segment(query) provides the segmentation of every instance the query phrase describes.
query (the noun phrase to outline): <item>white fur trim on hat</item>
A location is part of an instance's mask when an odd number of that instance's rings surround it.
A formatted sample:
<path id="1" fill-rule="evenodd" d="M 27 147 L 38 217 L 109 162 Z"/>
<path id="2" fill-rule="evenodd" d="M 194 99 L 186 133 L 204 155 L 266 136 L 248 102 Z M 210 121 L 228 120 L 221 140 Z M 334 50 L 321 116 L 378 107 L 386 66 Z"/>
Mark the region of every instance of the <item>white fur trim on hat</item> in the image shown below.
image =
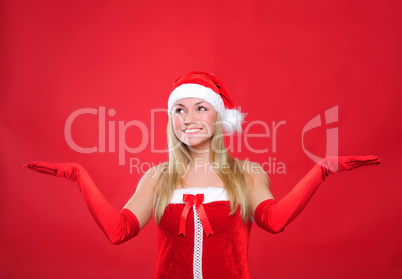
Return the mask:
<path id="1" fill-rule="evenodd" d="M 222 99 L 220 95 L 214 92 L 212 89 L 199 84 L 191 83 L 183 84 L 174 89 L 170 95 L 168 101 L 168 113 L 170 117 L 174 104 L 178 101 L 185 98 L 198 98 L 203 100 L 212 105 L 215 109 L 220 115 L 224 129 L 227 133 L 242 132 L 242 124 L 245 114 L 240 112 L 236 109 L 229 109 L 225 107 Z"/>

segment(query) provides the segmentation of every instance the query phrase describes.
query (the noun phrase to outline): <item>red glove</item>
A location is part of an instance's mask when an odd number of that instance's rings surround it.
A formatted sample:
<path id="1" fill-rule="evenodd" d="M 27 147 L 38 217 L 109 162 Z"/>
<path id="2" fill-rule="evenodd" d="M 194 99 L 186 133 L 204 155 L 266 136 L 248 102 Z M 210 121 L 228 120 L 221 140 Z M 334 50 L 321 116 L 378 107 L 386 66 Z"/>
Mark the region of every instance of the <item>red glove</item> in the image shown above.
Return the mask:
<path id="1" fill-rule="evenodd" d="M 60 177 L 65 177 L 77 183 L 81 191 L 93 217 L 104 233 L 113 244 L 120 244 L 136 236 L 139 232 L 139 223 L 135 215 L 129 209 L 124 209 L 119 213 L 109 204 L 97 188 L 87 172 L 82 166 L 74 163 L 60 163 L 60 164 L 41 162 L 34 162 L 24 165 L 25 166 L 35 171 Z"/>
<path id="2" fill-rule="evenodd" d="M 300 214 L 320 185 L 328 175 L 336 172 L 350 170 L 363 166 L 375 164 L 379 164 L 381 160 L 375 156 L 350 156 L 346 157 L 328 157 L 324 159 L 318 164 L 315 165 L 306 176 L 302 178 L 288 194 L 278 201 L 271 199 L 265 200 L 258 205 L 255 211 L 254 218 L 257 225 L 262 228 L 272 233 L 278 233 L 283 231 L 286 226 Z"/>

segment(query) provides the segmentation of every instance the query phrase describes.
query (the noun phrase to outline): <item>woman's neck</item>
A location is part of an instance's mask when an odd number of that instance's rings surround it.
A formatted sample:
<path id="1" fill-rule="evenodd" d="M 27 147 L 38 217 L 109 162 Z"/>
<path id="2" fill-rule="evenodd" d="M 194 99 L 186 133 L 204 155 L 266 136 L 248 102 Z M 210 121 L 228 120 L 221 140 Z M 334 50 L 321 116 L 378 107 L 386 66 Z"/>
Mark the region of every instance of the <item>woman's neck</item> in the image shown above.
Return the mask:
<path id="1" fill-rule="evenodd" d="M 205 143 L 195 146 L 189 146 L 188 149 L 189 155 L 190 155 L 193 162 L 206 163 L 210 163 L 211 161 L 211 146 L 210 142 L 203 142 Z"/>
<path id="2" fill-rule="evenodd" d="M 193 162 L 206 163 L 210 163 L 211 161 L 211 154 L 210 149 L 205 150 L 205 149 L 201 151 L 197 149 L 193 150 L 189 149 L 189 153 Z"/>
<path id="3" fill-rule="evenodd" d="M 191 174 L 204 174 L 211 173 L 214 164 L 212 164 L 210 150 L 205 150 L 202 152 L 197 152 L 195 151 L 189 152 L 192 159 L 192 161 L 190 165 L 189 164 L 188 173 Z"/>

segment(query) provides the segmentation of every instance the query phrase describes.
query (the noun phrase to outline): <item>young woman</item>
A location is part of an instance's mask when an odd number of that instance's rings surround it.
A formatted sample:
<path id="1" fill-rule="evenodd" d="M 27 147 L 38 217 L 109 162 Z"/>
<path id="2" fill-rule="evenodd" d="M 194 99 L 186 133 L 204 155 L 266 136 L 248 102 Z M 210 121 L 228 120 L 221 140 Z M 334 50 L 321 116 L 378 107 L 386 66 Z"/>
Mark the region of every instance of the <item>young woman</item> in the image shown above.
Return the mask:
<path id="1" fill-rule="evenodd" d="M 167 135 L 169 146 L 169 161 L 153 168 L 142 177 L 133 196 L 120 212 L 115 211 L 100 193 L 83 167 L 74 163 L 57 164 L 41 162 L 33 162 L 25 165 L 33 170 L 70 179 L 77 183 L 93 216 L 100 227 L 113 244 L 119 244 L 132 238 L 145 226 L 153 214 L 158 224 L 158 260 L 154 278 L 250 278 L 247 256 L 247 249 L 252 221 L 262 228 L 272 233 L 280 233 L 301 212 L 319 186 L 329 174 L 362 166 L 380 163 L 379 158 L 374 156 L 342 157 L 328 157 L 319 163 L 284 197 L 277 202 L 269 190 L 269 178 L 260 166 L 254 162 L 236 160 L 224 149 L 223 130 L 229 133 L 240 132 L 243 116 L 235 107 L 223 83 L 213 75 L 202 72 L 192 72 L 184 75 L 175 81 L 168 102 L 168 115 Z"/>

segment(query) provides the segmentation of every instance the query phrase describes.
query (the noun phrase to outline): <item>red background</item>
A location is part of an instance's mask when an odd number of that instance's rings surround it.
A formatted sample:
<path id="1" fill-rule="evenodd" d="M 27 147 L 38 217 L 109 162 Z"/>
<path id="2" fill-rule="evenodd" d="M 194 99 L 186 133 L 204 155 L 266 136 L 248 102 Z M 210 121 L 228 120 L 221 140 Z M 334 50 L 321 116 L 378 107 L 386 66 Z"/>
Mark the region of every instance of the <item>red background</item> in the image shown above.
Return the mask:
<path id="1" fill-rule="evenodd" d="M 120 246 L 111 245 L 94 222 L 77 188 L 71 182 L 38 174 L 22 168 L 23 164 L 33 160 L 58 162 L 73 161 L 85 166 L 100 189 L 115 208 L 121 209 L 132 194 L 141 175 L 130 171 L 129 163 L 119 167 L 117 152 L 84 154 L 71 150 L 64 137 L 64 125 L 68 115 L 81 108 L 114 108 L 117 114 L 106 121 L 140 121 L 151 130 L 151 108 L 165 108 L 171 83 L 184 72 L 196 70 L 213 72 L 225 82 L 234 100 L 248 114 L 247 121 L 261 120 L 270 125 L 272 121 L 287 121 L 278 129 L 276 153 L 272 149 L 271 138 L 253 138 L 249 143 L 255 148 L 269 148 L 269 152 L 254 154 L 246 149 L 244 142 L 234 155 L 262 163 L 274 158 L 286 165 L 286 174 L 271 173 L 272 191 L 276 198 L 282 198 L 313 165 L 301 147 L 301 131 L 308 120 L 339 104 L 339 151 L 341 155 L 379 155 L 383 161 L 380 166 L 363 168 L 333 176 L 325 182 L 302 214 L 280 235 L 272 235 L 254 226 L 249 251 L 250 266 L 253 278 L 402 278 L 401 225 L 401 165 L 398 159 L 401 154 L 400 94 L 401 84 L 401 1 L 146 1 L 1 1 L 1 13 L 0 162 L 0 269 L 2 278 L 152 278 L 156 261 L 156 225 L 152 220 L 138 237 Z M 74 122 L 72 134 L 77 143 L 85 147 L 96 146 L 98 139 L 98 116 L 84 115 Z M 325 126 L 305 134 L 306 146 L 312 152 L 321 156 L 325 153 Z M 143 152 L 125 157 L 156 164 L 166 160 L 167 154 L 152 152 L 149 142 Z M 166 115 L 159 113 L 154 128 L 157 148 L 165 147 Z M 141 130 L 133 127 L 128 129 L 125 140 L 133 148 L 141 142 Z M 257 125 L 253 132 L 263 132 Z"/>

